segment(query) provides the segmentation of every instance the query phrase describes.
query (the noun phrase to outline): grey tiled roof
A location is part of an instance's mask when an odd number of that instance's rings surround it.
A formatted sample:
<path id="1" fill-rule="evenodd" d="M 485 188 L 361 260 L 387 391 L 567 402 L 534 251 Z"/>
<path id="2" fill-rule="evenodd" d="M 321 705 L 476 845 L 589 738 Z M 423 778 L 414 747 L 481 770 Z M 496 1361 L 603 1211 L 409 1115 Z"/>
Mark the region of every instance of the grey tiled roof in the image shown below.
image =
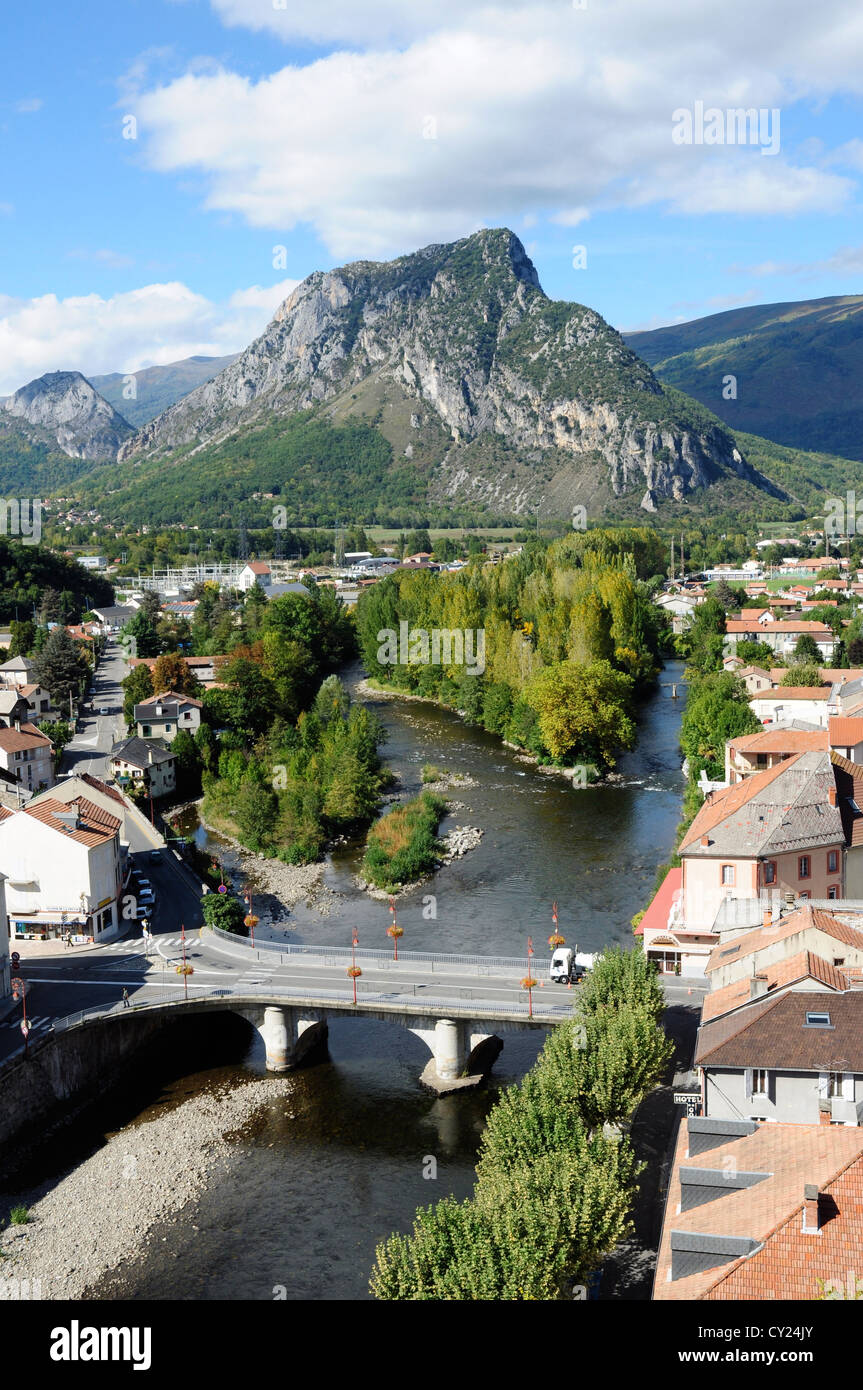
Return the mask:
<path id="1" fill-rule="evenodd" d="M 841 842 L 844 838 L 839 807 L 829 805 L 829 792 L 835 785 L 829 756 L 826 752 L 812 751 L 795 758 L 786 769 L 710 829 L 708 846 L 702 846 L 699 838 L 685 847 L 687 855 L 698 857 L 755 857 Z"/>

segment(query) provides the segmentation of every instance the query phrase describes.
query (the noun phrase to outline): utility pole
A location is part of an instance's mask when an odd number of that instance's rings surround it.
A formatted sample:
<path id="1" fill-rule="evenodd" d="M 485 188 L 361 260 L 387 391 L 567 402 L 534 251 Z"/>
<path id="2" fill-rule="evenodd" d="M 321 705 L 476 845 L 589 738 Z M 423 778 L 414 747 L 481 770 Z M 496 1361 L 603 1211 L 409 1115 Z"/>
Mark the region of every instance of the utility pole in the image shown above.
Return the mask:
<path id="1" fill-rule="evenodd" d="M 671 543 L 671 553 L 670 576 L 673 583 L 675 576 L 675 566 L 674 535 L 672 532 Z"/>

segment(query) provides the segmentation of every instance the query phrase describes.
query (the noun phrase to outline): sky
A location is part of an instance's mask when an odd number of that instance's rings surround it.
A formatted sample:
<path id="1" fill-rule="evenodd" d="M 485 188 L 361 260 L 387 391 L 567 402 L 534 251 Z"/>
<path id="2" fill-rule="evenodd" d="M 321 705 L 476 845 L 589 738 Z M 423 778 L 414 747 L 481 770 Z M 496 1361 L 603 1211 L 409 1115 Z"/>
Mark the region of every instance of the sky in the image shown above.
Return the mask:
<path id="1" fill-rule="evenodd" d="M 219 355 L 246 347 L 299 279 L 357 258 L 382 260 L 489 226 L 508 226 L 523 240 L 549 296 L 589 304 L 621 331 L 681 322 L 735 306 L 863 292 L 863 126 L 863 5 L 853 0 L 535 0 L 161 0 L 31 0 L 7 12 L 0 60 L 0 395 L 48 371 L 126 372 L 196 354 Z M 752 142 L 742 142 L 732 114 L 738 108 L 761 113 Z"/>

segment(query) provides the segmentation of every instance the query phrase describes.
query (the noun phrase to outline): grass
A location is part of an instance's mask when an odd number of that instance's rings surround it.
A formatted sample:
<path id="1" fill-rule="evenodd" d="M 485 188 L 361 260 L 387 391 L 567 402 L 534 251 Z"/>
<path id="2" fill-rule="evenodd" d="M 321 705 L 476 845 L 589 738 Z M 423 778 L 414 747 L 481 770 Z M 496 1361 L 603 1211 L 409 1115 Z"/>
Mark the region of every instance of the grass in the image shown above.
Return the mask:
<path id="1" fill-rule="evenodd" d="M 445 799 L 424 791 L 415 799 L 395 808 L 380 818 L 371 828 L 361 869 L 363 876 L 377 888 L 390 890 L 422 878 L 435 867 L 439 852 L 436 830 L 448 806 Z"/>
<path id="2" fill-rule="evenodd" d="M 10 1211 L 10 1223 L 14 1226 L 18 1226 L 28 1224 L 31 1220 L 28 1208 L 24 1205 L 19 1205 L 14 1207 Z"/>
<path id="3" fill-rule="evenodd" d="M 432 764 L 427 763 L 423 765 L 421 772 L 422 780 L 424 784 L 437 782 L 450 775 L 447 771 Z"/>

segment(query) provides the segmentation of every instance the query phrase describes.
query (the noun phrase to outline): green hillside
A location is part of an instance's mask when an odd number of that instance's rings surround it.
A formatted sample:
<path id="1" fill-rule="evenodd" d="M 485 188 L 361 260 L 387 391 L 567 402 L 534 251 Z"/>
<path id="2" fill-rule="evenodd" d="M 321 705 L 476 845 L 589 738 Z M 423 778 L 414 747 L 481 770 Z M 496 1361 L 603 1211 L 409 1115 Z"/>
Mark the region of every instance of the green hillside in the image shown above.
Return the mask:
<path id="1" fill-rule="evenodd" d="M 749 307 L 711 315 L 688 323 L 623 335 L 629 345 L 652 366 L 659 379 L 702 401 L 730 427 L 796 448 L 837 455 L 846 459 L 863 460 L 863 294 Z M 723 378 L 732 374 L 737 380 L 737 400 L 723 400 Z"/>
<path id="2" fill-rule="evenodd" d="M 195 356 L 169 364 L 141 369 L 134 374 L 136 396 L 131 400 L 124 393 L 127 389 L 127 376 L 120 373 L 89 377 L 91 384 L 135 429 L 156 417 L 199 385 L 212 379 L 236 358 L 235 354 L 221 357 Z"/>

